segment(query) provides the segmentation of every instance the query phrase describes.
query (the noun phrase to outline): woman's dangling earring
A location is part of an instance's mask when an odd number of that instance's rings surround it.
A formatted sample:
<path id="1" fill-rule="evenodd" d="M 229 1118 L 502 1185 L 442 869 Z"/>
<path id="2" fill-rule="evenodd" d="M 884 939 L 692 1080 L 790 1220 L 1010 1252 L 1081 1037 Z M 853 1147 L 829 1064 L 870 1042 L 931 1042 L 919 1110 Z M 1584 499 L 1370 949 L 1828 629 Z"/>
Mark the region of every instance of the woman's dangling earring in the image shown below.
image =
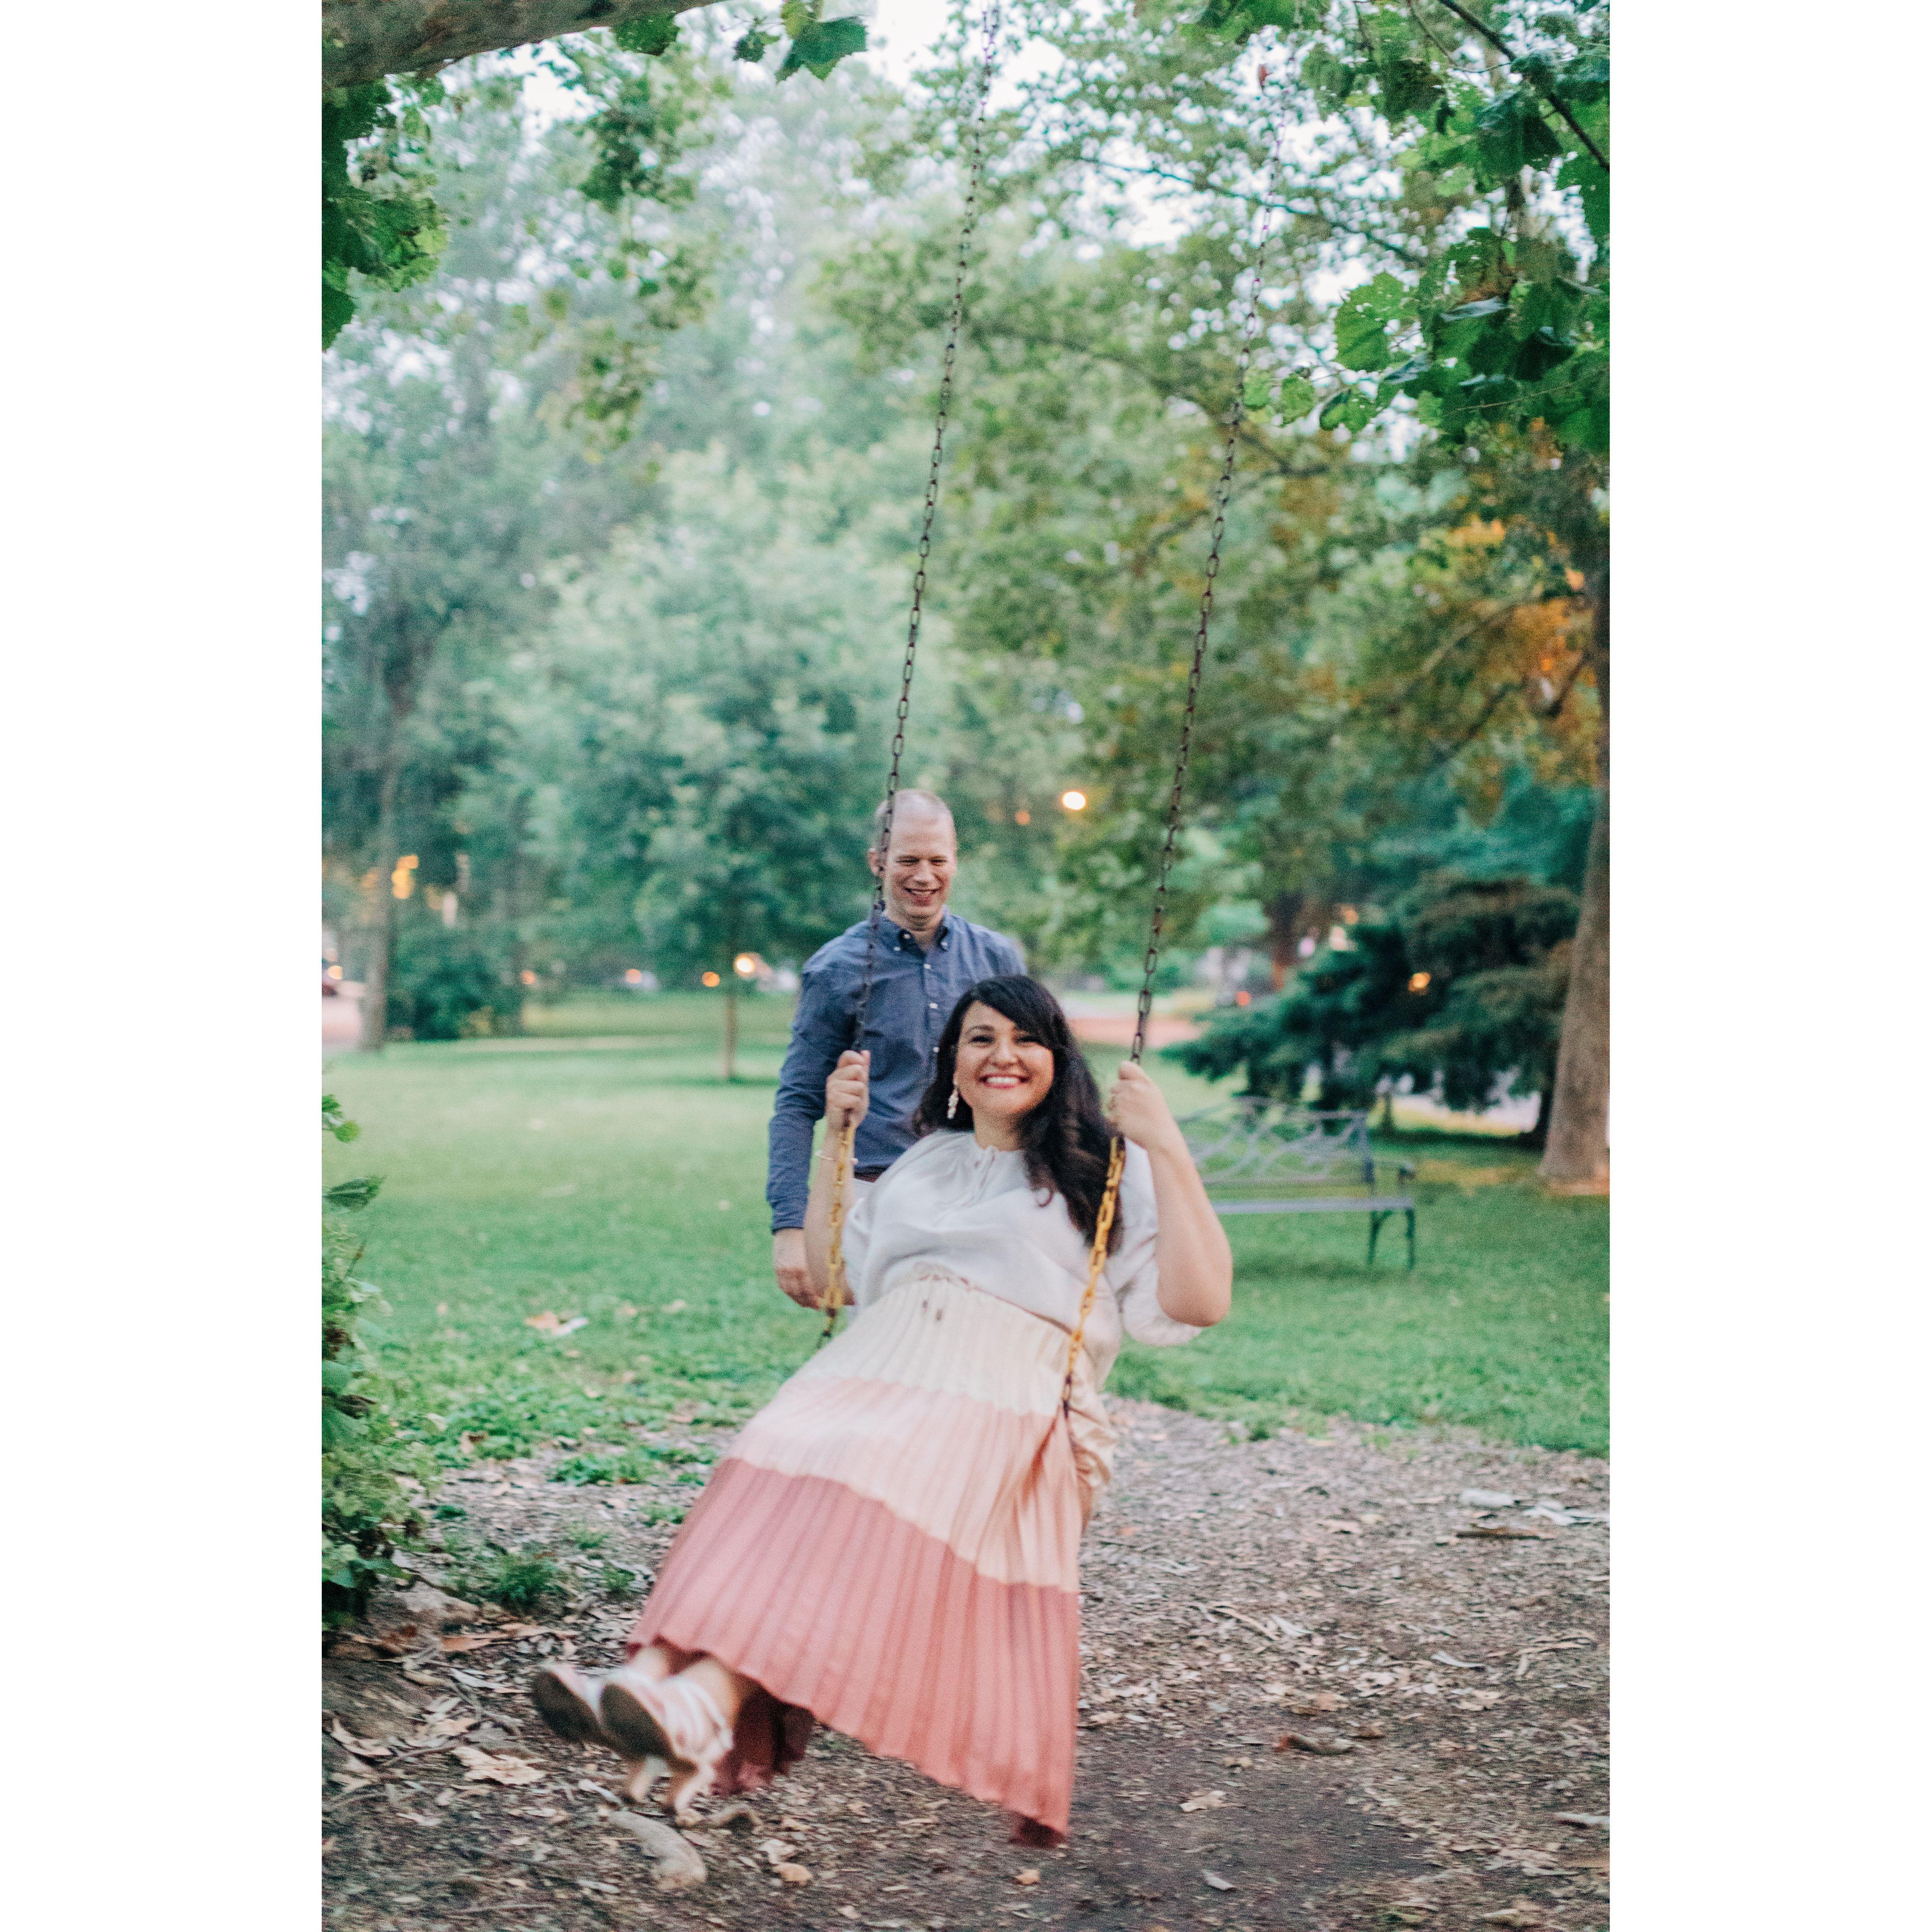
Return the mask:
<path id="1" fill-rule="evenodd" d="M 956 1116 L 959 1102 L 959 1092 L 956 1082 L 952 1088 L 946 1110 L 946 1118 L 950 1121 Z"/>

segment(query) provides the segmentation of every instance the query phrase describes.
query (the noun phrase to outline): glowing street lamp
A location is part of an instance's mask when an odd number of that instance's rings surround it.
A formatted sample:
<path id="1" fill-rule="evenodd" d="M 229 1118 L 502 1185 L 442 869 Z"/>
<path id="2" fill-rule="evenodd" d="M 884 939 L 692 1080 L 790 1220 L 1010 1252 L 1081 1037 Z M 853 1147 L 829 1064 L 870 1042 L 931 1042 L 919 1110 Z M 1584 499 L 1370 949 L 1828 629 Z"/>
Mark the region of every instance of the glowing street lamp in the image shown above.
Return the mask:
<path id="1" fill-rule="evenodd" d="M 1431 982 L 1432 975 L 1426 971 L 1418 971 L 1411 975 L 1408 982 L 1408 990 L 1412 993 L 1419 994 L 1426 991 Z"/>
<path id="2" fill-rule="evenodd" d="M 701 974 L 701 985 L 708 988 L 715 988 L 721 984 L 721 976 L 715 970 L 706 970 Z"/>
<path id="3" fill-rule="evenodd" d="M 759 962 L 756 955 L 747 952 L 737 955 L 733 962 L 733 968 L 735 974 L 742 979 L 749 980 L 755 976 Z"/>
<path id="4" fill-rule="evenodd" d="M 1087 795 L 1078 789 L 1070 789 L 1061 794 L 1060 802 L 1064 808 L 1075 813 L 1084 809 L 1088 803 Z"/>

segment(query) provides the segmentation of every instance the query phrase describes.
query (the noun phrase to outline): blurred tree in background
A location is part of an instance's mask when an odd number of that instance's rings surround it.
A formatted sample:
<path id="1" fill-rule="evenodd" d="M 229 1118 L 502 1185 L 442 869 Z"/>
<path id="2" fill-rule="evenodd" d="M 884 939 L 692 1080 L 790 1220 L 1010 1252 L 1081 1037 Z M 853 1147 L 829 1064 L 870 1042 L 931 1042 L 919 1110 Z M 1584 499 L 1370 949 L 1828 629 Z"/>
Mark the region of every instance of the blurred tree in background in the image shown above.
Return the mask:
<path id="1" fill-rule="evenodd" d="M 1535 1096 L 1539 1106 L 1528 1138 L 1540 1145 L 1545 1136 L 1577 904 L 1574 893 L 1518 878 L 1474 880 L 1444 873 L 1424 880 L 1389 918 L 1360 921 L 1316 955 L 1282 997 L 1219 1016 L 1201 1037 L 1168 1050 L 1191 1071 L 1219 1077 L 1242 1071 L 1248 1093 L 1298 1102 L 1312 1069 L 1322 1108 L 1364 1108 L 1394 1082 L 1406 1078 L 1425 1093 L 1440 1082 L 1442 1100 L 1453 1108 L 1478 1108 L 1516 1094 Z"/>

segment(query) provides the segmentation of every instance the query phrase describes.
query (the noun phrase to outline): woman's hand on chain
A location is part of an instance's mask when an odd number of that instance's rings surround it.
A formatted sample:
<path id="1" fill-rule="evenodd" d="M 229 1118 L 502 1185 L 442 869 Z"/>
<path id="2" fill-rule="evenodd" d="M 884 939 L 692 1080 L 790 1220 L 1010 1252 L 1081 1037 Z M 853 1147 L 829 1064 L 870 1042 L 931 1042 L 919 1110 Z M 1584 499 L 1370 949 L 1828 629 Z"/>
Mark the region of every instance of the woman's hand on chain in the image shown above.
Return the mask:
<path id="1" fill-rule="evenodd" d="M 1161 1090 L 1143 1068 L 1130 1060 L 1122 1063 L 1108 1096 L 1108 1112 L 1121 1134 L 1152 1155 L 1161 1152 L 1186 1154 L 1186 1142 Z"/>
<path id="2" fill-rule="evenodd" d="M 838 1134 L 862 1121 L 868 1109 L 869 1053 L 848 1050 L 843 1053 L 826 1083 L 826 1117 L 829 1133 Z"/>

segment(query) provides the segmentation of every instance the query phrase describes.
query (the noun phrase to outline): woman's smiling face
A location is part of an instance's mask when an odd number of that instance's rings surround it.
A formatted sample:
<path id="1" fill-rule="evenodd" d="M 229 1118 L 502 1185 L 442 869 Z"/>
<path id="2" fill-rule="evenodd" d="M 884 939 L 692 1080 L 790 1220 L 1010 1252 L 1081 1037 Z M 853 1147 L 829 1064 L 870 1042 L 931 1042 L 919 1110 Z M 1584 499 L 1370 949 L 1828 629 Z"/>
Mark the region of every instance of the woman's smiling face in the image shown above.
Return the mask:
<path id="1" fill-rule="evenodd" d="M 1015 1124 L 1042 1103 L 1052 1089 L 1056 1067 L 1052 1051 L 994 1008 L 976 1000 L 968 1009 L 962 1028 L 956 1057 L 955 1082 L 962 1101 L 973 1111 L 976 1122 L 988 1126 Z"/>

